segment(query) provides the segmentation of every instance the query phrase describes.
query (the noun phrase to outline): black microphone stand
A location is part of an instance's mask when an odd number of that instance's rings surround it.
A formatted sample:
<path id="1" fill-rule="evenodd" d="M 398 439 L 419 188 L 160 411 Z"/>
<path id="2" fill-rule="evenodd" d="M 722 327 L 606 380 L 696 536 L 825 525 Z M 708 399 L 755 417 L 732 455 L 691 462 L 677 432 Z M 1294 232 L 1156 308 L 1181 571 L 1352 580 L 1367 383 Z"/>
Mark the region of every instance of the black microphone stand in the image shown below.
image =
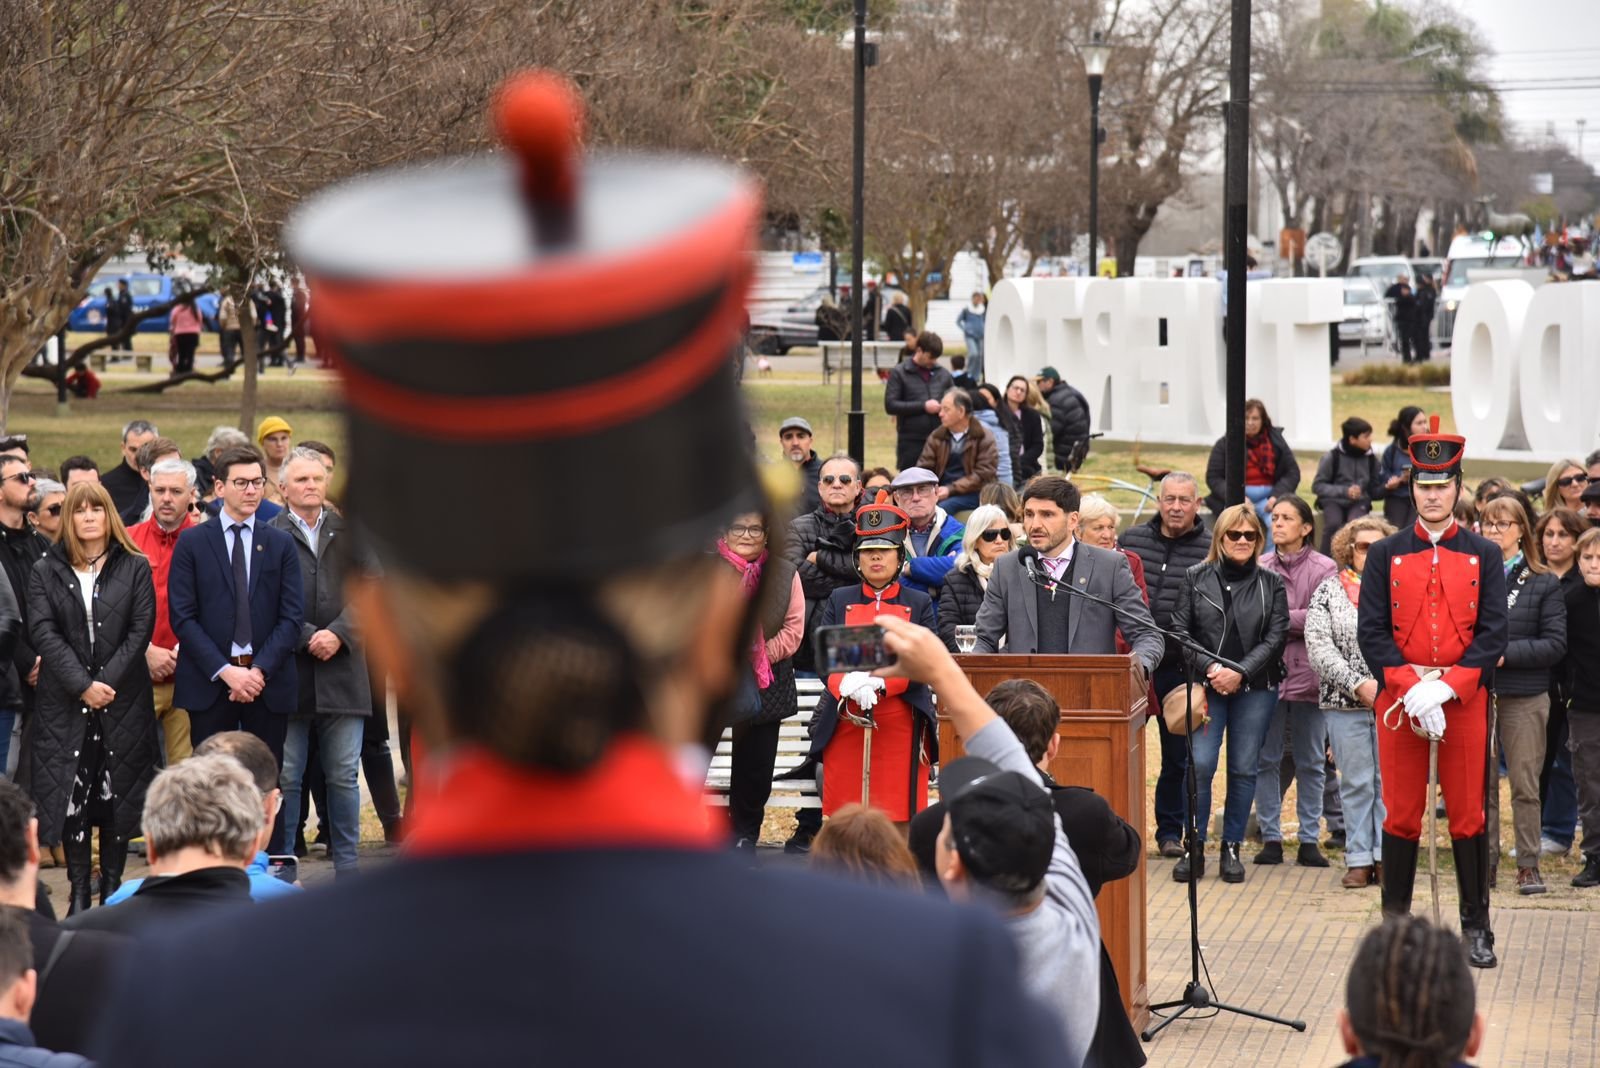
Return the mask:
<path id="1" fill-rule="evenodd" d="M 1217 1001 L 1214 992 L 1200 979 L 1204 963 L 1200 944 L 1198 916 L 1198 879 L 1203 861 L 1203 846 L 1199 834 L 1198 791 L 1193 745 L 1193 662 L 1184 655 L 1185 699 L 1185 743 L 1187 762 L 1186 782 L 1188 809 L 1185 825 L 1185 846 L 1190 864 L 1187 888 L 1190 935 L 1191 979 L 1186 983 L 1182 998 L 1150 1005 L 1153 1015 L 1172 1008 L 1177 1010 L 1141 1032 L 1141 1039 L 1148 1043 L 1161 1031 L 1187 1013 L 1193 1011 L 1227 1012 L 1286 1026 L 1303 1033 L 1307 1026 L 1304 1020 L 1283 1018 Z M 1108 600 L 1040 575 L 1036 568 L 1037 551 L 1030 546 L 1020 550 L 1025 573 L 1031 582 L 1053 594 L 1059 590 L 1109 608 L 1119 617 L 1130 618 L 1163 635 L 1167 641 L 1243 676 L 1247 674 L 1241 666 L 1206 648 L 1185 634 L 1158 625 L 1148 614 L 1141 617 Z"/>

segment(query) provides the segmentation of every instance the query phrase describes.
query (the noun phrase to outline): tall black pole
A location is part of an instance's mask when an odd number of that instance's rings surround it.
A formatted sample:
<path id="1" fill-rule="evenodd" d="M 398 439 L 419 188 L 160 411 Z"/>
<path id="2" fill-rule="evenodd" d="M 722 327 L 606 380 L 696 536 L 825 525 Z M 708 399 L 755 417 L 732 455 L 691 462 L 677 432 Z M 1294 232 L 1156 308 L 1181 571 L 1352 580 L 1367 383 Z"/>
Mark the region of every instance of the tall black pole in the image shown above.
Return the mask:
<path id="1" fill-rule="evenodd" d="M 1091 124 L 1089 186 L 1089 226 L 1088 275 L 1092 278 L 1097 276 L 1098 218 L 1098 193 L 1100 141 L 1099 105 L 1103 75 L 1090 73 L 1088 80 L 1091 108 Z"/>
<path id="2" fill-rule="evenodd" d="M 851 396 L 847 422 L 848 452 L 865 469 L 865 414 L 863 408 L 863 340 L 865 335 L 864 248 L 864 189 L 867 45 L 866 38 L 866 0 L 854 0 L 854 97 L 852 181 L 852 287 L 853 323 L 851 353 Z"/>
<path id="3" fill-rule="evenodd" d="M 1230 96 L 1226 108 L 1225 184 L 1226 188 L 1225 249 L 1227 325 L 1226 352 L 1226 472 L 1229 505 L 1245 501 L 1245 422 L 1247 231 L 1251 0 L 1233 0 L 1230 69 Z"/>

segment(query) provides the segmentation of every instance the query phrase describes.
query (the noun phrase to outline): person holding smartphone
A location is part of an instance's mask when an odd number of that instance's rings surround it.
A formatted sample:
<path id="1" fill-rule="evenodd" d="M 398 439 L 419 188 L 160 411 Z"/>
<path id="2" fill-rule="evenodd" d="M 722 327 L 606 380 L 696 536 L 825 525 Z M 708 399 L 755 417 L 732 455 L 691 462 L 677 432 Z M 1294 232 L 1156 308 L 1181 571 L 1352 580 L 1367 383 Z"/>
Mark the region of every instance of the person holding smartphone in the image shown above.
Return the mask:
<path id="1" fill-rule="evenodd" d="M 883 809 L 896 823 L 905 823 L 927 804 L 929 766 L 937 757 L 937 732 L 931 692 L 926 685 L 902 679 L 887 680 L 869 674 L 875 664 L 862 664 L 860 669 L 829 674 L 826 693 L 818 701 L 814 720 L 811 755 L 822 763 L 821 794 L 825 817 L 854 802 Z M 876 501 L 856 512 L 855 560 L 861 583 L 834 591 L 826 605 L 821 626 L 871 626 L 879 615 L 894 615 L 934 630 L 937 622 L 930 596 L 900 584 L 899 575 L 905 560 L 906 513 L 889 502 L 888 494 L 881 491 Z"/>

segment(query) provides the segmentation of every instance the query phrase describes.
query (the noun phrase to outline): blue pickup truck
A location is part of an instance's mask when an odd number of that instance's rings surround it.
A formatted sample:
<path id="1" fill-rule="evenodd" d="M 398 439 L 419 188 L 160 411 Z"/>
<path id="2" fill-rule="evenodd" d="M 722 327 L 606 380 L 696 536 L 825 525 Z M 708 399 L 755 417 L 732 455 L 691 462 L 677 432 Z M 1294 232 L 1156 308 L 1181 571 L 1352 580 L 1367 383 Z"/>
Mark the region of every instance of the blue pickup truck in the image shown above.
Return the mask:
<path id="1" fill-rule="evenodd" d="M 68 328 L 73 331 L 103 333 L 106 328 L 106 288 L 115 293 L 118 280 L 127 280 L 130 289 L 135 313 L 152 306 L 168 303 L 189 284 L 184 280 L 153 273 L 132 273 L 126 274 L 104 273 L 95 278 L 88 295 L 70 314 Z M 206 293 L 196 298 L 196 305 L 208 330 L 216 330 L 219 299 L 215 293 Z M 137 329 L 143 332 L 167 332 L 169 324 L 167 315 L 161 315 L 142 320 Z"/>

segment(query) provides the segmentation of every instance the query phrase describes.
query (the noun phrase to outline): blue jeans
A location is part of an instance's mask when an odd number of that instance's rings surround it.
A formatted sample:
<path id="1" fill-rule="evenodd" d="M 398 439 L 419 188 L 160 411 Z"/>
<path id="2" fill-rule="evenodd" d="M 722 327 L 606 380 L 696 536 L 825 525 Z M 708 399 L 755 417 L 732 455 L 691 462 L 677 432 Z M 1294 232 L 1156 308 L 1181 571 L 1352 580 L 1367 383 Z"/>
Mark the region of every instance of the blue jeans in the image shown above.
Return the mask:
<path id="1" fill-rule="evenodd" d="M 1335 761 L 1339 769 L 1339 793 L 1343 808 L 1346 839 L 1345 856 L 1347 867 L 1363 867 L 1381 861 L 1382 826 L 1386 813 L 1382 799 L 1380 774 L 1377 756 L 1376 717 L 1372 711 L 1327 709 L 1324 713 Z"/>
<path id="2" fill-rule="evenodd" d="M 974 493 L 952 495 L 942 502 L 942 506 L 947 514 L 954 516 L 957 512 L 970 511 L 979 505 L 979 495 Z"/>
<path id="3" fill-rule="evenodd" d="M 0 775 L 4 774 L 10 752 L 12 733 L 20 712 L 16 709 L 12 708 L 0 710 Z"/>
<path id="4" fill-rule="evenodd" d="M 353 715 L 295 716 L 288 717 L 280 786 L 283 792 L 282 825 L 289 834 L 298 824 L 310 731 L 316 729 L 319 755 L 326 779 L 329 811 L 327 820 L 336 875 L 353 874 L 357 871 L 360 809 L 359 783 L 360 751 L 364 730 L 364 717 Z"/>
<path id="5" fill-rule="evenodd" d="M 1281 822 L 1281 800 L 1286 788 L 1280 789 L 1280 765 L 1283 757 L 1286 720 L 1294 762 L 1297 791 L 1298 840 L 1303 843 L 1317 844 L 1323 805 L 1327 728 L 1322 710 L 1316 702 L 1279 700 L 1270 720 L 1261 750 L 1256 783 L 1256 809 L 1263 842 L 1282 841 Z"/>
<path id="6" fill-rule="evenodd" d="M 1273 496 L 1273 488 L 1269 486 L 1247 486 L 1245 492 L 1247 500 L 1253 504 L 1265 530 L 1265 546 L 1264 551 L 1272 551 L 1273 545 L 1270 512 L 1266 504 L 1267 499 Z"/>
<path id="7" fill-rule="evenodd" d="M 1276 688 L 1243 691 L 1227 696 L 1208 691 L 1207 695 L 1211 723 L 1193 738 L 1201 842 L 1206 839 L 1210 820 L 1212 788 L 1225 733 L 1228 747 L 1227 779 L 1223 826 L 1223 841 L 1236 843 L 1243 841 L 1247 821 L 1254 798 L 1261 749 L 1277 700 Z"/>
<path id="8" fill-rule="evenodd" d="M 1570 849 L 1575 836 L 1578 811 L 1576 786 L 1572 771 L 1571 754 L 1567 747 L 1568 730 L 1566 709 L 1553 699 L 1547 727 L 1547 743 L 1544 773 L 1541 777 L 1542 811 L 1542 836 Z"/>
<path id="9" fill-rule="evenodd" d="M 965 338 L 967 346 L 966 367 L 967 372 L 974 381 L 982 383 L 983 379 L 984 356 L 983 337 L 979 335 L 966 334 Z"/>
<path id="10" fill-rule="evenodd" d="M 1188 764 L 1187 748 L 1184 737 L 1170 732 L 1158 710 L 1155 717 L 1160 743 L 1161 763 L 1154 794 L 1157 842 L 1178 841 L 1183 838 L 1187 809 L 1187 788 L 1185 780 Z M 1152 681 L 1159 700 L 1185 681 L 1182 668 L 1158 668 L 1153 674 Z"/>

